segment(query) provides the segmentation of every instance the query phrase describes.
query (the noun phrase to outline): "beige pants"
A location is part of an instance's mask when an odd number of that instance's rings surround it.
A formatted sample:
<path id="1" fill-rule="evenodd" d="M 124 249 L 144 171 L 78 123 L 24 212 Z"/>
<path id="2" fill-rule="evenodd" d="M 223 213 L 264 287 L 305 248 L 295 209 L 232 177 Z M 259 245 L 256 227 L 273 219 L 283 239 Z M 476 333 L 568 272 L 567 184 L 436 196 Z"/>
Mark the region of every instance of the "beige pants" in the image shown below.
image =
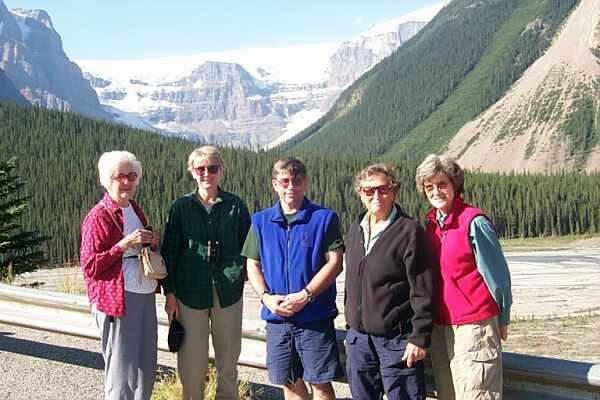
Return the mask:
<path id="1" fill-rule="evenodd" d="M 495 317 L 475 324 L 444 326 L 435 324 L 432 336 L 431 352 L 433 372 L 439 399 L 444 400 L 502 400 L 502 353 L 498 319 Z"/>
<path id="2" fill-rule="evenodd" d="M 184 400 L 204 400 L 204 389 L 208 367 L 209 347 L 209 332 L 212 336 L 212 341 L 215 354 L 215 364 L 218 376 L 216 399 L 221 400 L 239 400 L 237 376 L 237 364 L 241 349 L 242 307 L 243 302 L 242 298 L 235 304 L 225 308 L 220 308 L 216 291 L 213 287 L 215 303 L 211 309 L 201 310 L 192 309 L 179 302 L 180 321 L 184 327 L 185 335 L 182 345 L 177 354 L 178 362 L 178 372 L 182 383 Z"/>

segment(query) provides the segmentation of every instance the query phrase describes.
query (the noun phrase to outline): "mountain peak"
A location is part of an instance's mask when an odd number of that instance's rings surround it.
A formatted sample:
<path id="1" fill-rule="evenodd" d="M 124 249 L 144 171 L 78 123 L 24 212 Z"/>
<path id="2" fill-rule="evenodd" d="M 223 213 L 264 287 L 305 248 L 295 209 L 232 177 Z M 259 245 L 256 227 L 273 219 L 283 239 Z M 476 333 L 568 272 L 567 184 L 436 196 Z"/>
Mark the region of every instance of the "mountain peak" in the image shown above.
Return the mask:
<path id="1" fill-rule="evenodd" d="M 444 0 L 440 2 L 414 11 L 391 20 L 375 24 L 366 31 L 358 35 L 358 37 L 354 40 L 358 40 L 365 37 L 375 36 L 397 31 L 400 25 L 411 22 L 417 22 L 426 23 L 433 19 L 439 12 L 443 8 L 449 4 L 451 0 Z"/>
<path id="2" fill-rule="evenodd" d="M 54 30 L 54 27 L 51 19 L 49 15 L 46 11 L 40 9 L 36 9 L 28 10 L 20 8 L 16 8 L 10 10 L 14 15 L 26 18 L 30 18 L 37 21 L 45 26 L 49 29 Z"/>
<path id="3" fill-rule="evenodd" d="M 2 28 L 0 32 L 0 67 L 14 87 L 32 104 L 54 109 L 77 112 L 96 118 L 109 118 L 108 114 L 104 112 L 92 87 L 83 77 L 81 70 L 65 54 L 60 36 L 54 28 L 50 17 L 46 11 L 37 9 L 30 10 L 20 9 L 8 10 L 2 0 L 0 0 L 0 24 Z"/>

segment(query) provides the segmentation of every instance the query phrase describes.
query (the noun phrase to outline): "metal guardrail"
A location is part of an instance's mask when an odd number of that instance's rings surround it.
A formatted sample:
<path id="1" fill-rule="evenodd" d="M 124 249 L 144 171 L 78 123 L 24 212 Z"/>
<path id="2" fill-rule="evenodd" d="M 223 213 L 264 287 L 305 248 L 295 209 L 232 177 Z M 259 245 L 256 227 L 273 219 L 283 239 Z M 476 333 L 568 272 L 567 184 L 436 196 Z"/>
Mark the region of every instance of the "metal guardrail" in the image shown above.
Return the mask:
<path id="1" fill-rule="evenodd" d="M 35 289 L 18 287 L 0 283 L 0 322 L 3 323 L 93 339 L 100 339 L 99 334 L 90 312 L 90 305 L 87 296 L 45 291 Z M 261 324 L 244 321 L 242 333 L 242 353 L 239 360 L 240 365 L 261 369 L 266 369 L 265 358 L 266 347 L 265 338 L 265 332 Z M 164 312 L 157 308 L 158 320 L 158 346 L 159 350 L 168 352 L 167 336 L 168 332 L 168 321 L 166 317 L 160 317 Z M 212 357 L 212 345 L 210 351 Z"/>
<path id="2" fill-rule="evenodd" d="M 600 400 L 600 365 L 504 352 L 503 357 L 505 399 L 536 399 L 552 400 L 577 399 Z M 10 324 L 83 337 L 98 339 L 99 337 L 89 312 L 89 302 L 85 296 L 43 291 L 0 284 L 0 322 Z M 256 368 L 265 369 L 265 357 L 266 351 L 265 332 L 260 323 L 244 321 L 242 333 L 242 353 L 240 357 L 240 364 Z M 159 322 L 159 350 L 168 351 L 166 340 L 168 325 L 166 318 L 160 317 Z M 339 348 L 343 351 L 344 331 L 338 331 Z"/>

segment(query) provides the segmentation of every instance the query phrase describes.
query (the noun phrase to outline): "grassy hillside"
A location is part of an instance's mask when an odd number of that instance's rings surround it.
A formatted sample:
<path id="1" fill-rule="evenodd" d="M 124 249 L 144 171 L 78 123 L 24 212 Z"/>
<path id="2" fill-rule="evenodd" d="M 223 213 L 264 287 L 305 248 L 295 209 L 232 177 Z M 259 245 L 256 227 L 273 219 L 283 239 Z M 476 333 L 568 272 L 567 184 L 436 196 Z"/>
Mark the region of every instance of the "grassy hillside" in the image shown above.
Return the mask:
<path id="1" fill-rule="evenodd" d="M 394 160 L 418 160 L 427 152 L 440 150 L 461 126 L 502 96 L 510 86 L 531 63 L 541 55 L 563 20 L 578 0 L 455 0 L 438 14 L 423 30 L 393 54 L 369 71 L 343 93 L 339 100 L 323 118 L 303 132 L 286 146 L 302 153 L 320 151 L 326 154 L 350 154 L 366 156 L 382 156 Z"/>
<path id="2" fill-rule="evenodd" d="M 475 68 L 470 72 L 447 100 L 425 120 L 402 138 L 383 155 L 385 159 L 403 159 L 407 158 L 422 159 L 427 153 L 440 152 L 461 127 L 498 100 L 532 63 L 543 54 L 544 50 L 549 46 L 562 21 L 577 0 L 527 0 L 521 2 L 506 22 L 500 27 Z"/>

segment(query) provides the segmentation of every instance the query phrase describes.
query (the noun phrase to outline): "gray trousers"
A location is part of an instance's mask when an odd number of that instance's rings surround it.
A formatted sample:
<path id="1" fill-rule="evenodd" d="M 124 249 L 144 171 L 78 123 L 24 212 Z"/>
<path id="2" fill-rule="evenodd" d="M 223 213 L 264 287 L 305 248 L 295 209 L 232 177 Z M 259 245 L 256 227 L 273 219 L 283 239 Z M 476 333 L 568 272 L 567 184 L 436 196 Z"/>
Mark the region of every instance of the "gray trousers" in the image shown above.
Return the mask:
<path id="1" fill-rule="evenodd" d="M 126 315 L 121 318 L 117 317 L 111 318 L 92 307 L 92 312 L 101 336 L 102 352 L 105 364 L 105 400 L 150 400 L 156 375 L 157 361 L 157 320 L 155 304 L 155 294 L 140 294 L 129 292 L 125 292 Z"/>

